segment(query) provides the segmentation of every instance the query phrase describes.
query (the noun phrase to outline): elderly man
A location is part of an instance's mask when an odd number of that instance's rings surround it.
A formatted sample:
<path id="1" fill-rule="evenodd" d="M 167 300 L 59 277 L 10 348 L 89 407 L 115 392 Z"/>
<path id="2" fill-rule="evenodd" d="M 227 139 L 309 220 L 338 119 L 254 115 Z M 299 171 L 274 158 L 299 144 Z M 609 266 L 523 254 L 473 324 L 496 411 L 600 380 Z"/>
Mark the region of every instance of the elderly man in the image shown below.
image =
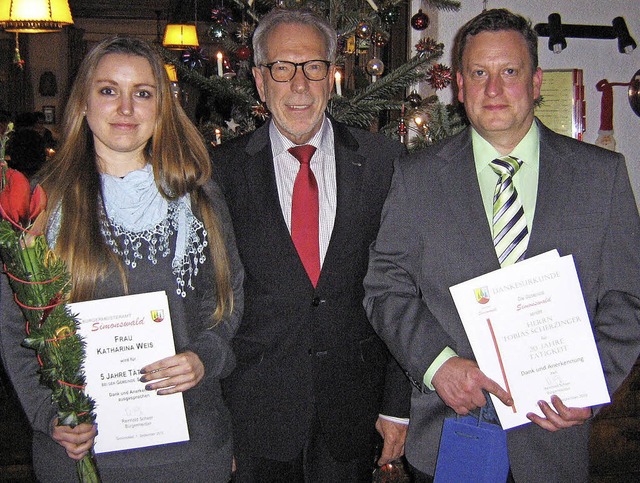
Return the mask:
<path id="1" fill-rule="evenodd" d="M 415 469 L 417 482 L 432 481 L 444 419 L 485 405 L 485 393 L 492 393 L 507 407 L 513 403 L 507 391 L 480 371 L 449 292 L 451 286 L 515 262 L 556 248 L 561 255 L 573 254 L 610 392 L 614 392 L 629 372 L 640 351 L 640 223 L 623 156 L 553 133 L 534 118 L 534 100 L 539 97 L 543 74 L 538 65 L 536 36 L 526 19 L 503 9 L 485 11 L 464 26 L 458 36 L 458 98 L 464 105 L 471 125 L 466 131 L 397 164 L 377 240 L 371 251 L 369 272 L 365 280 L 365 304 L 373 325 L 414 382 L 406 457 Z M 540 412 L 526 415 L 533 422 L 506 432 L 512 478 L 517 482 L 588 481 L 587 441 L 592 408 L 567 407 L 558 395 L 539 402 Z M 510 196 L 493 196 L 497 185 L 510 191 Z M 500 220 L 502 202 L 510 216 Z"/>
<path id="2" fill-rule="evenodd" d="M 233 343 L 239 366 L 224 384 L 225 397 L 233 417 L 238 482 L 344 482 L 371 481 L 377 428 L 385 441 L 379 465 L 403 455 L 407 416 L 411 390 L 409 381 L 373 330 L 362 307 L 364 292 L 362 284 L 368 262 L 368 247 L 377 234 L 382 206 L 390 184 L 393 159 L 404 151 L 401 144 L 379 135 L 347 127 L 327 117 L 325 110 L 334 84 L 336 33 L 325 21 L 308 11 L 275 9 L 261 19 L 253 38 L 255 65 L 253 72 L 258 92 L 272 114 L 271 121 L 249 136 L 224 144 L 213 152 L 212 160 L 231 212 L 241 258 L 245 268 L 245 315 Z"/>

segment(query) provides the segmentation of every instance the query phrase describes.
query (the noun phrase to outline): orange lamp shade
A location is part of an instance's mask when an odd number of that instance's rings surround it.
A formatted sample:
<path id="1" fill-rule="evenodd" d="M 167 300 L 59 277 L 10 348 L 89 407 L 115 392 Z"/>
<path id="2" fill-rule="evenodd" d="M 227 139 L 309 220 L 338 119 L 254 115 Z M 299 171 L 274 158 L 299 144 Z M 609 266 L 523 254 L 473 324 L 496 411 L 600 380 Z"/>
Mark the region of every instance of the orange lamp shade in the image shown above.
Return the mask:
<path id="1" fill-rule="evenodd" d="M 9 32 L 28 33 L 42 33 L 53 32 L 61 30 L 64 26 L 73 24 L 73 20 L 68 2 L 67 0 L 0 0 L 0 26 Z"/>
<path id="2" fill-rule="evenodd" d="M 197 34 L 196 26 L 188 24 L 168 24 L 165 29 L 163 41 L 163 46 L 168 49 L 177 50 L 183 50 L 189 47 L 198 47 L 199 45 Z"/>

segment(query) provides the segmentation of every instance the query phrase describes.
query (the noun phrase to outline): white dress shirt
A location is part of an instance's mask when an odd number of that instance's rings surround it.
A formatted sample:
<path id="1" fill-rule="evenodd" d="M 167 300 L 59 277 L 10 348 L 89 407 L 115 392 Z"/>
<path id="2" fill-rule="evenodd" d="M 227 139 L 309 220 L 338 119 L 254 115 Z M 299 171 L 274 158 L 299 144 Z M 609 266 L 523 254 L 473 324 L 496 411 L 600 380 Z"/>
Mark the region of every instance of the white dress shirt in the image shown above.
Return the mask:
<path id="1" fill-rule="evenodd" d="M 310 162 L 310 167 L 315 176 L 318 187 L 319 205 L 319 236 L 320 266 L 322 266 L 328 247 L 335 220 L 337 200 L 336 179 L 336 169 L 333 128 L 325 116 L 321 129 L 307 143 L 317 148 Z M 287 138 L 279 131 L 274 122 L 271 122 L 269 128 L 276 182 L 280 204 L 285 222 L 291 234 L 291 208 L 294 182 L 300 168 L 300 162 L 287 150 L 296 145 Z"/>

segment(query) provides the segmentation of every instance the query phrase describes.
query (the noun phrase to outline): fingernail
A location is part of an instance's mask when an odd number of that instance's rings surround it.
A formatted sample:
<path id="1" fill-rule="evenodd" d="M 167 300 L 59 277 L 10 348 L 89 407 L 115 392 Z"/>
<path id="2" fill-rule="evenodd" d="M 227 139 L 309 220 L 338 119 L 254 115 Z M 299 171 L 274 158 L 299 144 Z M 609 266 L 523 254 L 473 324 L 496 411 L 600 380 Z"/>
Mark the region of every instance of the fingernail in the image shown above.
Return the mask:
<path id="1" fill-rule="evenodd" d="M 544 402 L 546 401 L 541 400 L 540 399 L 537 403 L 540 408 L 542 409 L 546 403 Z"/>
<path id="2" fill-rule="evenodd" d="M 152 386 L 153 385 L 149 384 L 145 386 L 145 389 L 149 391 L 152 390 Z"/>
<path id="3" fill-rule="evenodd" d="M 140 373 L 145 374 L 146 372 L 145 368 L 141 368 L 143 369 L 140 369 Z"/>

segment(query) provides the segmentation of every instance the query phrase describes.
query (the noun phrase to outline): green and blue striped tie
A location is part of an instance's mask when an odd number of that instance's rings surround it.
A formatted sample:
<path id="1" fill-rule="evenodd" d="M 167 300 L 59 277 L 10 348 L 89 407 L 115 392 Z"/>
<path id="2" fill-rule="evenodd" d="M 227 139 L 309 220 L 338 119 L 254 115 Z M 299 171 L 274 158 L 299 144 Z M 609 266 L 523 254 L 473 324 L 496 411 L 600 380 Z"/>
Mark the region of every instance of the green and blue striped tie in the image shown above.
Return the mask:
<path id="1" fill-rule="evenodd" d="M 505 156 L 491 161 L 490 166 L 499 177 L 494 193 L 493 204 L 493 217 L 492 224 L 494 245 L 501 267 L 516 263 L 524 258 L 528 243 L 529 234 L 523 208 L 517 192 L 513 183 L 513 177 L 521 166 L 523 161 L 511 156 Z"/>

